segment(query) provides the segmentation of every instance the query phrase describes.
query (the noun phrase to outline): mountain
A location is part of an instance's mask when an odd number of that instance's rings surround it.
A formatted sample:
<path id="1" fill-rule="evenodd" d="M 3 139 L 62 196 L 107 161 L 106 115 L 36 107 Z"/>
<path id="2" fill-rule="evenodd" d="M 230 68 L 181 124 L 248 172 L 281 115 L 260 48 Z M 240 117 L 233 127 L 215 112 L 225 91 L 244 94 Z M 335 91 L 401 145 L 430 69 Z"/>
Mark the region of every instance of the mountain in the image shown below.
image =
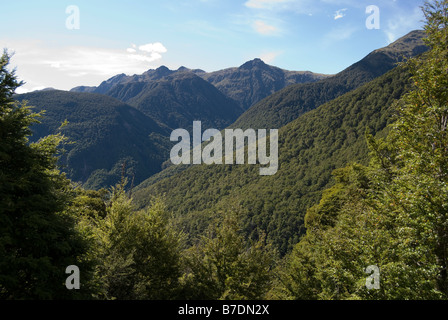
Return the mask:
<path id="1" fill-rule="evenodd" d="M 114 76 L 109 79 L 102 82 L 98 87 L 92 86 L 79 86 L 71 89 L 70 92 L 91 92 L 96 93 L 107 94 L 115 85 L 122 84 L 134 83 L 139 82 L 146 82 L 154 80 L 159 80 L 166 76 L 167 76 L 179 71 L 191 71 L 195 73 L 203 73 L 204 71 L 198 69 L 196 70 L 191 70 L 181 66 L 178 70 L 170 70 L 165 66 L 161 66 L 156 69 L 151 69 L 147 71 L 140 75 L 136 75 L 129 76 L 123 73 Z"/>
<path id="2" fill-rule="evenodd" d="M 101 187 L 108 187 L 118 182 L 121 176 L 121 164 L 125 161 L 129 175 L 134 174 L 136 184 L 155 173 L 161 170 L 162 162 L 168 158 L 170 142 L 168 138 L 169 131 L 133 107 L 113 98 L 98 94 L 60 91 L 56 90 L 27 93 L 15 96 L 16 101 L 27 100 L 29 105 L 34 106 L 34 111 L 46 110 L 40 124 L 32 126 L 33 134 L 30 141 L 35 141 L 41 137 L 61 131 L 73 143 L 65 146 L 67 153 L 60 159 L 71 179 L 85 184 L 87 188 L 97 189 Z M 61 129 L 58 129 L 66 119 L 69 123 Z"/>
<path id="3" fill-rule="evenodd" d="M 94 86 L 78 86 L 73 88 L 69 91 L 74 92 L 83 92 L 92 93 L 98 88 Z"/>
<path id="4" fill-rule="evenodd" d="M 237 68 L 230 68 L 209 73 L 205 73 L 199 74 L 200 76 L 214 85 L 222 92 L 231 98 L 240 103 L 241 107 L 245 110 L 257 102 L 279 90 L 293 84 L 310 82 L 314 82 L 322 79 L 328 77 L 327 75 L 318 74 L 307 71 L 290 71 L 286 70 L 266 64 L 261 59 L 257 58 L 247 62 Z"/>
<path id="5" fill-rule="evenodd" d="M 201 70 L 192 70 L 182 67 L 177 70 L 171 70 L 164 66 L 162 66 L 154 70 L 150 70 L 140 75 L 128 76 L 124 74 L 117 75 L 103 82 L 97 87 L 74 87 L 71 92 L 91 92 L 103 94 L 117 99 L 133 106 L 163 126 L 173 129 L 181 128 L 190 129 L 194 120 L 200 120 L 208 127 L 221 129 L 233 123 L 244 111 L 235 101 L 226 96 L 211 84 L 197 75 L 205 72 Z"/>
<path id="6" fill-rule="evenodd" d="M 154 80 L 159 80 L 166 76 L 171 74 L 176 71 L 169 70 L 166 66 L 162 66 L 154 70 L 151 69 L 140 75 L 128 76 L 124 74 L 120 74 L 113 77 L 103 82 L 93 91 L 97 93 L 107 94 L 115 85 L 139 82 L 144 82 Z"/>
<path id="7" fill-rule="evenodd" d="M 322 191 L 332 183 L 331 172 L 354 161 L 366 162 L 368 151 L 365 139 L 366 129 L 377 135 L 384 134 L 387 124 L 391 121 L 392 113 L 391 105 L 409 89 L 409 74 L 400 67 L 395 69 L 363 86 L 302 115 L 279 130 L 279 171 L 273 176 L 259 176 L 258 165 L 193 165 L 182 171 L 172 167 L 159 173 L 138 186 L 134 193 L 135 202 L 140 207 L 145 207 L 154 195 L 164 195 L 169 209 L 177 216 L 178 223 L 192 239 L 203 232 L 212 218 L 227 208 L 231 202 L 233 210 L 241 210 L 244 227 L 244 231 L 249 238 L 257 238 L 261 233 L 265 233 L 268 241 L 273 243 L 282 254 L 286 254 L 304 233 L 303 219 L 307 209 L 319 201 Z M 171 171 L 169 175 L 165 175 L 167 171 Z"/>
<path id="8" fill-rule="evenodd" d="M 154 80 L 136 81 L 131 81 L 117 84 L 107 92 L 107 95 L 121 100 L 133 106 L 159 123 L 173 129 L 182 128 L 187 129 L 191 128 L 194 120 L 198 120 L 202 121 L 203 125 L 212 128 L 223 129 L 232 123 L 241 115 L 243 111 L 237 103 L 223 94 L 214 86 L 192 72 L 188 71 L 172 71 L 166 68 L 160 73 L 158 78 L 152 73 Z"/>
<path id="9" fill-rule="evenodd" d="M 417 30 L 411 32 L 393 43 L 386 47 L 372 52 L 363 59 L 337 74 L 331 77 L 312 83 L 298 84 L 289 86 L 262 100 L 247 111 L 232 125 L 232 128 L 279 128 L 309 111 L 370 81 L 392 69 L 405 57 L 412 57 L 425 52 L 428 48 L 424 45 L 423 38 L 425 34 L 423 30 Z"/>
<path id="10" fill-rule="evenodd" d="M 261 59 L 257 58 L 243 64 L 239 67 L 234 67 L 208 73 L 200 69 L 189 69 L 183 66 L 175 70 L 170 70 L 166 66 L 162 66 L 156 69 L 151 69 L 140 75 L 128 76 L 124 74 L 117 75 L 103 82 L 97 87 L 91 87 L 81 86 L 71 89 L 71 91 L 78 92 L 93 92 L 105 94 L 113 96 L 126 102 L 129 97 L 116 95 L 116 90 L 115 86 L 122 85 L 133 85 L 132 95 L 136 95 L 138 90 L 142 90 L 144 86 L 142 83 L 147 83 L 180 73 L 190 72 L 202 78 L 212 84 L 225 95 L 237 102 L 244 111 L 257 102 L 277 91 L 289 85 L 299 83 L 314 82 L 329 76 L 308 71 L 290 71 L 265 64 Z"/>
<path id="11" fill-rule="evenodd" d="M 248 110 L 228 128 L 240 128 L 244 129 L 251 128 L 278 128 L 314 108 L 361 85 L 361 83 L 366 82 L 397 66 L 397 61 L 402 61 L 404 57 L 414 56 L 424 52 L 428 49 L 422 40 L 425 32 L 417 30 L 408 34 L 386 47 L 374 51 L 366 57 L 335 76 L 316 82 L 296 85 L 292 85 L 268 97 Z M 166 178 L 184 169 L 184 165 L 173 168 L 167 168 L 159 174 L 157 174 L 146 182 L 154 183 L 162 178 Z M 264 64 L 260 61 L 254 60 L 247 65 Z"/>

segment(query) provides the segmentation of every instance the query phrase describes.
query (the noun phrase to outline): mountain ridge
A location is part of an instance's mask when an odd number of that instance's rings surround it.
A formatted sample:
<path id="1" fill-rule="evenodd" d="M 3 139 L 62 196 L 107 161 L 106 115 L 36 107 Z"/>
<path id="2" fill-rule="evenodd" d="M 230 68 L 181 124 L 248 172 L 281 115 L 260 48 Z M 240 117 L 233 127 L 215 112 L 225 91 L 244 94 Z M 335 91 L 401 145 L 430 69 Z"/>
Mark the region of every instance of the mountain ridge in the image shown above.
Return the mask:
<path id="1" fill-rule="evenodd" d="M 232 124 L 231 128 L 253 129 L 266 128 L 280 128 L 303 114 L 368 82 L 396 67 L 399 62 L 403 61 L 404 57 L 411 57 L 423 53 L 428 49 L 423 42 L 424 30 L 414 30 L 386 47 L 375 50 L 362 59 L 335 75 L 313 83 L 295 84 L 282 89 L 258 102 L 244 113 Z"/>
<path id="2" fill-rule="evenodd" d="M 161 80 L 165 77 L 182 72 L 190 72 L 204 79 L 213 85 L 224 94 L 238 103 L 245 110 L 263 98 L 291 84 L 315 81 L 330 76 L 309 71 L 290 71 L 266 64 L 259 57 L 252 60 L 247 61 L 238 67 L 233 67 L 211 72 L 207 72 L 201 69 L 192 69 L 182 66 L 175 70 L 171 70 L 163 65 L 155 69 L 150 69 L 139 75 L 136 74 L 132 75 L 118 74 L 104 81 L 98 87 L 80 86 L 71 89 L 70 91 L 79 92 L 92 92 L 110 95 L 110 91 L 114 90 L 114 86 L 132 83 L 148 82 L 156 80 Z"/>
<path id="3" fill-rule="evenodd" d="M 225 95 L 214 86 L 197 75 L 189 71 L 171 71 L 167 69 L 158 68 L 158 73 L 150 75 L 158 79 L 139 81 L 132 81 L 124 83 L 118 83 L 109 90 L 107 94 L 112 97 L 116 98 L 133 106 L 162 125 L 166 126 L 172 129 L 183 128 L 189 130 L 194 120 L 201 121 L 207 126 L 213 128 L 222 129 L 226 127 L 236 120 L 243 111 L 237 103 Z"/>
<path id="4" fill-rule="evenodd" d="M 238 101 L 244 110 L 246 110 L 253 105 L 264 98 L 292 84 L 314 82 L 330 76 L 306 71 L 290 71 L 266 64 L 260 58 L 256 58 L 246 62 L 240 66 L 203 74 L 201 76 L 214 85 L 221 91 L 236 101 Z"/>

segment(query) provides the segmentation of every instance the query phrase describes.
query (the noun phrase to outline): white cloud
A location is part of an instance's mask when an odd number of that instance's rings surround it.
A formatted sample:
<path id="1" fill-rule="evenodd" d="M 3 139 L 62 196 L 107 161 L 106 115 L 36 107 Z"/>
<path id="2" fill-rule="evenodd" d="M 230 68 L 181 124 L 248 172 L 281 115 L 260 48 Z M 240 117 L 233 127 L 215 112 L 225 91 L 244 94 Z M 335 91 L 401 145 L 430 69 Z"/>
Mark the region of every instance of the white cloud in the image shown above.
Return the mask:
<path id="1" fill-rule="evenodd" d="M 344 17 L 346 15 L 345 12 L 346 10 L 347 12 L 347 8 L 345 8 L 343 9 L 337 10 L 334 15 L 334 20 L 340 19 Z"/>
<path id="2" fill-rule="evenodd" d="M 163 45 L 162 43 L 158 42 L 154 43 L 150 43 L 143 45 L 139 46 L 139 50 L 142 51 L 150 53 L 163 53 L 167 52 L 167 50 Z"/>
<path id="3" fill-rule="evenodd" d="M 138 50 L 136 45 L 132 43 L 131 47 L 125 50 L 132 55 L 128 55 L 128 58 L 143 62 L 152 62 L 158 60 L 162 58 L 162 53 L 166 53 L 167 51 L 166 47 L 160 42 L 156 42 L 154 43 L 150 43 L 138 46 Z"/>
<path id="4" fill-rule="evenodd" d="M 28 89 L 21 87 L 17 88 L 15 92 L 18 94 L 22 94 L 39 90 L 42 90 L 48 88 L 44 86 L 39 86 L 37 87 L 33 87 L 29 89 Z"/>
<path id="5" fill-rule="evenodd" d="M 126 51 L 122 50 L 85 47 L 73 47 L 61 48 L 58 55 L 49 54 L 49 58 L 42 61 L 37 62 L 65 72 L 71 76 L 83 76 L 89 74 L 103 75 L 105 76 L 120 73 L 134 73 L 147 70 L 149 66 L 144 64 L 153 62 L 162 58 L 162 53 L 168 50 L 160 43 L 141 45 L 138 52 L 135 48 L 128 48 Z"/>
<path id="6" fill-rule="evenodd" d="M 21 90 L 31 90 L 42 87 L 53 87 L 66 90 L 78 85 L 97 85 L 107 78 L 120 73 L 131 74 L 140 74 L 152 68 L 159 66 L 164 53 L 168 50 L 160 43 L 142 45 L 142 51 L 135 44 L 126 49 L 99 48 L 83 46 L 51 46 L 39 41 L 28 41 L 2 40 L 6 47 L 15 52 L 11 61 L 11 67 L 17 66 L 17 76 L 27 84 Z"/>
<path id="7" fill-rule="evenodd" d="M 278 33 L 279 29 L 277 27 L 270 25 L 265 22 L 261 20 L 257 20 L 253 23 L 253 27 L 259 34 L 266 35 L 273 35 L 277 33 Z"/>

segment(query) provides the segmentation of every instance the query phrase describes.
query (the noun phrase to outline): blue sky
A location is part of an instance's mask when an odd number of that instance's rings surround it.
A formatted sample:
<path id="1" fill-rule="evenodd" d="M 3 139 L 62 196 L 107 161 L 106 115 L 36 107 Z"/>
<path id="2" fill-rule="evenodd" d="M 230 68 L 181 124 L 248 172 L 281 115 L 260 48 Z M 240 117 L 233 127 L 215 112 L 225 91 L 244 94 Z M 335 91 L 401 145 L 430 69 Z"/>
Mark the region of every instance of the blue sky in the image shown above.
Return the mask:
<path id="1" fill-rule="evenodd" d="M 21 91 L 50 87 L 66 90 L 79 85 L 97 85 L 102 81 L 118 73 L 137 74 L 164 65 L 172 69 L 183 66 L 211 71 L 238 66 L 251 59 L 260 58 L 269 64 L 290 70 L 306 70 L 333 75 L 366 56 L 370 52 L 386 45 L 411 31 L 422 27 L 423 16 L 420 8 L 424 0 L 245 0 L 241 1 L 205 0 L 124 1 L 112 0 L 33 1 L 27 0 L 2 2 L 2 17 L 0 21 L 0 46 L 15 52 L 12 63 L 17 69 L 17 75 L 27 83 Z M 379 29 L 367 29 L 366 21 L 370 15 L 365 9 L 370 5 L 375 5 L 379 10 Z M 72 26 L 74 11 L 65 11 L 71 5 L 79 9 L 79 29 L 67 28 L 67 19 Z"/>

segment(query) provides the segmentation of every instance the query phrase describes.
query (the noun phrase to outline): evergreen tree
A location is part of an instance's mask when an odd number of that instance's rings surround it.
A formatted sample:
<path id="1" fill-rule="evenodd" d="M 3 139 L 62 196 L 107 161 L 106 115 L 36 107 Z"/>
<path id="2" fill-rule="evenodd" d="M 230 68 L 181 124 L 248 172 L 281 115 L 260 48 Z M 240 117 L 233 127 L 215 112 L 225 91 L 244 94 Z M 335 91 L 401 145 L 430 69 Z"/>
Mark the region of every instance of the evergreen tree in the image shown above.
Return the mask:
<path id="1" fill-rule="evenodd" d="M 67 211 L 69 202 L 72 198 L 70 182 L 57 168 L 58 146 L 64 138 L 60 135 L 47 136 L 36 143 L 29 144 L 28 138 L 31 134 L 30 125 L 36 122 L 39 115 L 32 113 L 27 105 L 13 101 L 13 94 L 22 83 L 18 81 L 13 71 L 8 70 L 10 55 L 5 51 L 0 60 L 0 297 L 4 299 L 56 299 L 85 297 L 89 295 L 88 283 L 89 267 L 84 258 L 87 246 L 77 229 L 75 217 Z M 68 265 L 77 265 L 81 272 L 81 290 L 68 290 L 65 285 L 65 281 L 68 276 L 65 272 Z"/>

